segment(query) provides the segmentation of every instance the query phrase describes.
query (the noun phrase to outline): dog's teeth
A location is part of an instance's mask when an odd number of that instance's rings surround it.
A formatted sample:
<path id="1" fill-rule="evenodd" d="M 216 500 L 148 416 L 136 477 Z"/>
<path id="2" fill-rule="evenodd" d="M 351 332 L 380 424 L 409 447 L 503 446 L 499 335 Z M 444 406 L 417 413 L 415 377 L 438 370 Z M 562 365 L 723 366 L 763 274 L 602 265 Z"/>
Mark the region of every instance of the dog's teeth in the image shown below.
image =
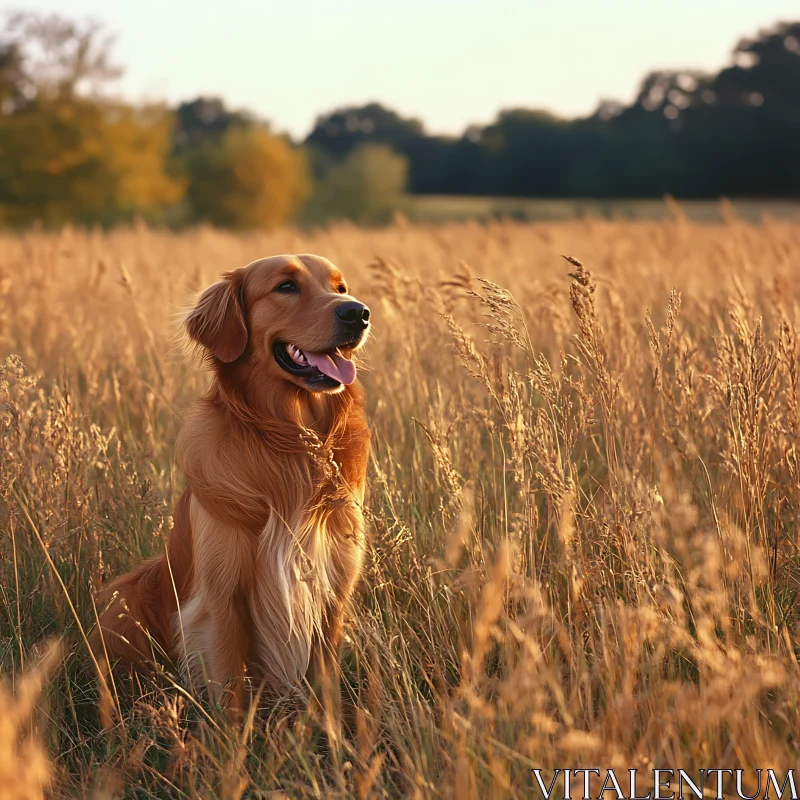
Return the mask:
<path id="1" fill-rule="evenodd" d="M 307 365 L 307 361 L 302 351 L 296 346 L 292 344 L 287 344 L 286 349 L 288 353 L 294 362 L 302 366 Z"/>

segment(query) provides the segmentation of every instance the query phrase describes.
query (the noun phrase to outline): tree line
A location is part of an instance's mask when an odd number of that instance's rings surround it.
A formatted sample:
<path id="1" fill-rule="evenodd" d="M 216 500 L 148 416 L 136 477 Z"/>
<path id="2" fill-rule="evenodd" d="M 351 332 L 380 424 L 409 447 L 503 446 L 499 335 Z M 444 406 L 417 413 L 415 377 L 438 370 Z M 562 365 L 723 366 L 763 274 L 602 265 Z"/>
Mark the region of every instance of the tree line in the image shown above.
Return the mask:
<path id="1" fill-rule="evenodd" d="M 485 126 L 472 127 L 455 137 L 429 135 L 420 121 L 404 117 L 378 103 L 338 109 L 320 116 L 310 134 L 300 143 L 271 130 L 268 123 L 247 112 L 229 109 L 219 98 L 197 98 L 172 109 L 162 105 L 134 105 L 117 100 L 108 90 L 122 70 L 113 61 L 111 41 L 102 26 L 49 15 L 22 13 L 9 16 L 0 37 L 0 224 L 110 224 L 140 215 L 152 222 L 176 225 L 203 222 L 238 228 L 266 227 L 292 219 L 312 223 L 343 216 L 366 224 L 386 220 L 402 202 L 403 193 L 537 197 L 653 197 L 668 193 L 678 197 L 797 197 L 800 187 L 800 23 L 783 23 L 735 45 L 732 65 L 712 75 L 689 70 L 647 74 L 633 103 L 604 102 L 588 117 L 567 120 L 541 110 L 509 109 Z"/>
<path id="2" fill-rule="evenodd" d="M 645 76 L 633 103 L 603 102 L 589 118 L 563 119 L 545 111 L 520 108 L 502 111 L 489 126 L 468 128 L 459 138 L 428 136 L 419 120 L 407 119 L 378 104 L 342 109 L 320 117 L 306 142 L 331 157 L 341 157 L 365 142 L 384 142 L 409 160 L 409 190 L 415 193 L 536 197 L 655 197 L 668 193 L 683 198 L 744 197 L 800 197 L 800 23 L 783 23 L 736 44 L 731 65 L 711 75 L 692 70 L 658 71 Z"/>

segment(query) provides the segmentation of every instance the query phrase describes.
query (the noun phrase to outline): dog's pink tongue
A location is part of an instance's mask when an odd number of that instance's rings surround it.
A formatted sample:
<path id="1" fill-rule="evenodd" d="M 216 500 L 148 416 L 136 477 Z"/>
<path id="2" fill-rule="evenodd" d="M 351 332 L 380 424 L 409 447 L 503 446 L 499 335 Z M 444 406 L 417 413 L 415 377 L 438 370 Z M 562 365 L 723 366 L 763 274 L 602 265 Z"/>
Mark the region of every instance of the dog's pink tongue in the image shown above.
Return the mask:
<path id="1" fill-rule="evenodd" d="M 346 359 L 337 353 L 331 355 L 303 352 L 309 364 L 314 366 L 326 375 L 343 384 L 349 385 L 355 381 L 356 375 L 356 367 L 353 361 Z"/>

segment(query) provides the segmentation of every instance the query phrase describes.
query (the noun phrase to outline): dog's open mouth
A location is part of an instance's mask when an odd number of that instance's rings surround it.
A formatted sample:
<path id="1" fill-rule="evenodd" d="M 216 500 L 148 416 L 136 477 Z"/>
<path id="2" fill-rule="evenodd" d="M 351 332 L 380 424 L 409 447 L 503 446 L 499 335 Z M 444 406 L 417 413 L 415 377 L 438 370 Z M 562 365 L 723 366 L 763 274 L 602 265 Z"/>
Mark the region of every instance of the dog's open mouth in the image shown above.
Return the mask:
<path id="1" fill-rule="evenodd" d="M 320 353 L 305 351 L 290 343 L 276 342 L 273 347 L 275 358 L 280 367 L 291 374 L 301 377 L 311 384 L 329 383 L 349 385 L 355 381 L 357 371 L 355 363 L 348 357 L 344 355 L 339 347 L 335 348 L 328 352 Z"/>

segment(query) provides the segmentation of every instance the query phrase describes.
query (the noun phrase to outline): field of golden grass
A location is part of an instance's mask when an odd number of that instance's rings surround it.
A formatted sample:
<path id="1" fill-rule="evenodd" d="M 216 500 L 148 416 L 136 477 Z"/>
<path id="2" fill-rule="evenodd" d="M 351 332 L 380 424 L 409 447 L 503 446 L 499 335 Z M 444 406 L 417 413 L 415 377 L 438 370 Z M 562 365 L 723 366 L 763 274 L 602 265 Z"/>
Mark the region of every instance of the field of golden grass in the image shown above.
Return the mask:
<path id="1" fill-rule="evenodd" d="M 534 226 L 505 222 L 424 227 L 402 222 L 378 231 L 343 225 L 311 235 L 289 230 L 245 236 L 206 230 L 175 234 L 134 227 L 123 231 L 0 234 L 0 672 L 0 798 L 69 797 L 387 797 L 498 798 L 535 796 L 531 768 L 581 768 L 743 768 L 752 795 L 756 768 L 796 768 L 800 749 L 798 614 L 800 475 L 800 303 L 800 224 L 785 220 L 696 226 L 675 207 L 666 222 L 618 223 L 587 220 Z M 367 502 L 369 556 L 346 635 L 340 674 L 317 701 L 258 710 L 238 729 L 174 675 L 136 686 L 98 678 L 83 641 L 95 618 L 91 592 L 162 546 L 183 480 L 173 464 L 173 443 L 187 409 L 209 378 L 182 354 L 175 326 L 193 292 L 229 269 L 280 252 L 317 252 L 341 266 L 356 294 L 373 308 L 374 329 L 362 372 L 374 442 Z"/>

